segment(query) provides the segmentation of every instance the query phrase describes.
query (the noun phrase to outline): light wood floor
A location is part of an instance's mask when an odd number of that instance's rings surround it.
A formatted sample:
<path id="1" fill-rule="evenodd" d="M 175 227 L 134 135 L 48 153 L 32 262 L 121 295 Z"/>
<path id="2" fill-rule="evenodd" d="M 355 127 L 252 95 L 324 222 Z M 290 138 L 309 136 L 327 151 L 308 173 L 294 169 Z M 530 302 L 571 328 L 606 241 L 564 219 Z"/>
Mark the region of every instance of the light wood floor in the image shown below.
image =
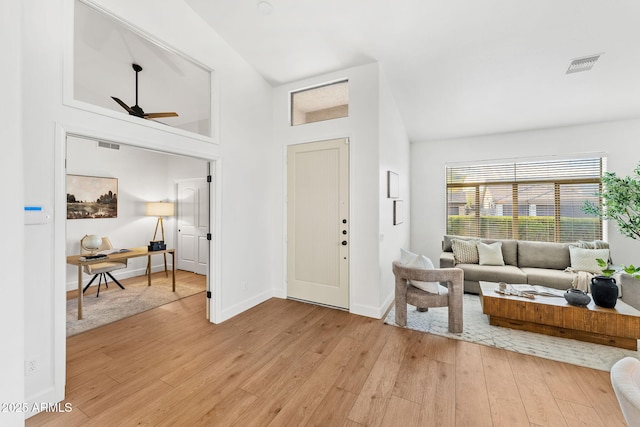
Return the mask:
<path id="1" fill-rule="evenodd" d="M 310 425 L 337 426 L 625 426 L 607 373 L 385 325 L 381 321 L 290 300 L 272 299 L 218 326 L 205 321 L 205 294 L 199 294 L 67 339 L 67 401 L 74 407 L 70 413 L 42 413 L 27 420 L 27 426 L 122 426 L 145 425 L 176 426 L 301 426 Z"/>

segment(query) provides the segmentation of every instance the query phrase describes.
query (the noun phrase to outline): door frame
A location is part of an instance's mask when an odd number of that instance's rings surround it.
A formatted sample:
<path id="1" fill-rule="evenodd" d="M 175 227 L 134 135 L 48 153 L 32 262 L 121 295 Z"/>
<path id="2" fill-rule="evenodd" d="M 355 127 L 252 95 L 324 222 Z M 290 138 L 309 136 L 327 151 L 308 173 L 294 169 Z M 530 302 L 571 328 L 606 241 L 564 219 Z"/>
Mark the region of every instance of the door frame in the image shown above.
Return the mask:
<path id="1" fill-rule="evenodd" d="M 55 402 L 65 400 L 66 372 L 66 215 L 62 214 L 66 211 L 66 140 L 69 135 L 87 139 L 111 141 L 115 143 L 158 152 L 195 158 L 207 161 L 209 166 L 209 173 L 212 177 L 209 196 L 209 216 L 212 239 L 210 245 L 209 262 L 207 278 L 207 292 L 211 292 L 211 297 L 207 302 L 207 317 L 212 324 L 222 322 L 221 311 L 221 288 L 215 285 L 221 283 L 221 195 L 222 159 L 219 155 L 195 149 L 188 150 L 171 147 L 154 147 L 154 142 L 140 141 L 120 135 L 115 135 L 75 126 L 55 123 L 54 180 L 53 256 L 52 271 L 54 286 L 53 292 L 54 296 L 52 322 L 53 337 L 52 348 L 53 384 L 42 400 Z"/>
<path id="2" fill-rule="evenodd" d="M 283 278 L 282 287 L 278 292 L 274 292 L 274 296 L 288 300 L 288 195 L 288 147 L 292 145 L 296 145 L 340 139 L 344 139 L 349 146 L 348 172 L 349 216 L 349 237 L 348 276 L 349 287 L 348 291 L 349 301 L 349 306 L 348 311 L 351 312 L 353 308 L 353 283 L 352 279 L 353 271 L 352 267 L 354 234 L 353 233 L 353 211 L 352 192 L 353 178 L 352 173 L 353 157 L 353 153 L 351 149 L 351 140 L 350 136 L 339 135 L 335 136 L 320 136 L 311 139 L 287 142 L 282 145 L 282 152 L 283 164 L 282 171 L 284 179 L 282 181 L 283 203 L 282 207 L 283 211 L 282 229 L 283 231 L 282 260 L 282 276 Z M 336 310 L 341 308 L 334 307 Z"/>

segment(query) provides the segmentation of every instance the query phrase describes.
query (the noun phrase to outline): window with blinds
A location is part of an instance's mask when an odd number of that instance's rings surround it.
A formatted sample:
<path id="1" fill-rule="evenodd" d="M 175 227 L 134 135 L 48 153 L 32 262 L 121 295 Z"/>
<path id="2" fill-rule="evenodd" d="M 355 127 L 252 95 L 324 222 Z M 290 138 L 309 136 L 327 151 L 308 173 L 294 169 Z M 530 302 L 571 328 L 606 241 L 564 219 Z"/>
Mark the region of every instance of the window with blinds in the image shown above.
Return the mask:
<path id="1" fill-rule="evenodd" d="M 601 201 L 597 195 L 601 190 L 601 178 L 605 165 L 605 158 L 577 159 L 541 161 L 524 161 L 477 165 L 446 166 L 447 196 L 447 234 L 497 239 L 510 239 L 563 242 L 602 239 L 602 221 L 596 217 L 589 216 L 581 210 L 586 199 L 598 205 Z"/>

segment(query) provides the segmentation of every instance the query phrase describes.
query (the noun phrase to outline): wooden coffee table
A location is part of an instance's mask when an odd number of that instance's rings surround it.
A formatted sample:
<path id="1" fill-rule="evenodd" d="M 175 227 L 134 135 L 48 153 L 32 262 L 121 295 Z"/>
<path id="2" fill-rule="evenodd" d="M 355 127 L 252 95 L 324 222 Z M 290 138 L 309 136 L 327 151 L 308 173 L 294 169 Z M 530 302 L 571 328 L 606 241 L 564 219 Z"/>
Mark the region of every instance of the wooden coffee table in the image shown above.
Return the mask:
<path id="1" fill-rule="evenodd" d="M 497 282 L 479 282 L 481 290 L 480 299 L 484 314 L 488 315 L 490 324 L 499 326 L 596 343 L 634 350 L 638 350 L 638 339 L 640 339 L 640 311 L 619 300 L 613 309 L 603 308 L 595 305 L 592 300 L 587 307 L 578 307 L 568 304 L 563 297 L 551 297 L 537 296 L 533 299 L 513 296 L 507 296 L 496 293 Z"/>

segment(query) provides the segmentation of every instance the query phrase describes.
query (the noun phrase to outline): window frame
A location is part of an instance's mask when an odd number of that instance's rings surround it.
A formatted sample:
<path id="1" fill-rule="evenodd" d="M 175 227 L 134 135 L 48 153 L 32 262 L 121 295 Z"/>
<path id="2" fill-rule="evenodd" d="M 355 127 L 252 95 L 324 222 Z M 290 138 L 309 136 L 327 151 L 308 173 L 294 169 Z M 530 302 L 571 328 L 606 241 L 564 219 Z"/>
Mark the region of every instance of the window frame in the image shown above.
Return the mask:
<path id="1" fill-rule="evenodd" d="M 461 182 L 450 182 L 451 169 L 458 171 L 465 166 L 457 166 L 445 165 L 446 200 L 445 225 L 447 234 L 452 234 L 450 217 L 455 216 L 450 213 L 456 207 L 451 205 L 451 190 L 460 189 L 475 189 L 473 197 L 474 201 L 472 206 L 474 235 L 467 235 L 473 237 L 483 238 L 482 215 L 482 207 L 484 200 L 481 195 L 483 189 L 500 186 L 511 186 L 511 215 L 503 215 L 507 217 L 511 216 L 511 224 L 510 235 L 507 239 L 527 240 L 520 237 L 519 230 L 519 216 L 525 216 L 519 213 L 520 204 L 518 202 L 520 192 L 517 187 L 525 185 L 553 185 L 553 201 L 554 205 L 553 222 L 553 240 L 545 241 L 564 242 L 562 238 L 562 218 L 576 218 L 569 216 L 562 216 L 562 200 L 561 193 L 564 185 L 598 185 L 597 193 L 602 193 L 602 183 L 601 179 L 606 169 L 606 159 L 604 156 L 569 159 L 561 160 L 566 162 L 576 161 L 599 160 L 599 178 L 574 178 L 570 177 L 562 179 L 557 178 L 545 179 L 510 179 L 500 180 L 492 179 L 488 182 L 479 181 Z M 597 238 L 600 240 L 604 239 L 606 230 L 603 220 L 598 220 Z M 516 161 L 495 162 L 501 166 L 512 162 L 515 170 L 518 164 L 525 164 L 530 160 L 524 159 Z M 476 170 L 486 166 L 481 163 L 471 164 L 467 166 Z M 558 159 L 541 160 L 536 159 L 531 161 L 552 164 Z M 602 205 L 602 200 L 594 191 L 594 196 L 598 196 L 598 203 Z M 487 164 L 487 168 L 492 167 Z"/>

